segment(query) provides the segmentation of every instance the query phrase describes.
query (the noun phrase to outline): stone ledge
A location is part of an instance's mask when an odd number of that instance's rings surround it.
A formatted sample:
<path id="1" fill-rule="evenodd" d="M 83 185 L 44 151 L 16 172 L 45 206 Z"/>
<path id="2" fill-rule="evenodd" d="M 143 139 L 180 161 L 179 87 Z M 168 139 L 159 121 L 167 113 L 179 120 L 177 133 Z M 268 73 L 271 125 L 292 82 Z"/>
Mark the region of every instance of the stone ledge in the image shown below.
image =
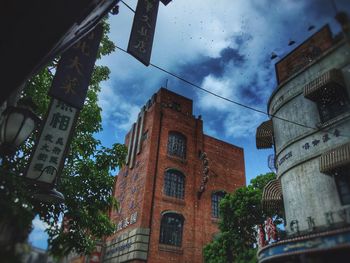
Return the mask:
<path id="1" fill-rule="evenodd" d="M 217 218 L 213 217 L 211 219 L 212 223 L 218 224 L 220 219 L 221 218 Z"/>
<path id="2" fill-rule="evenodd" d="M 183 254 L 183 249 L 180 247 L 173 246 L 171 245 L 159 244 L 158 249 L 161 251 L 169 252 L 179 254 Z"/>
<path id="3" fill-rule="evenodd" d="M 178 162 L 185 165 L 187 164 L 187 160 L 186 159 L 182 159 L 181 157 L 172 156 L 168 154 L 167 155 L 166 154 L 167 158 L 176 162 Z"/>
<path id="4" fill-rule="evenodd" d="M 165 196 L 163 196 L 162 199 L 163 201 L 168 202 L 179 205 L 184 206 L 186 205 L 186 202 L 184 200 L 173 197 Z"/>

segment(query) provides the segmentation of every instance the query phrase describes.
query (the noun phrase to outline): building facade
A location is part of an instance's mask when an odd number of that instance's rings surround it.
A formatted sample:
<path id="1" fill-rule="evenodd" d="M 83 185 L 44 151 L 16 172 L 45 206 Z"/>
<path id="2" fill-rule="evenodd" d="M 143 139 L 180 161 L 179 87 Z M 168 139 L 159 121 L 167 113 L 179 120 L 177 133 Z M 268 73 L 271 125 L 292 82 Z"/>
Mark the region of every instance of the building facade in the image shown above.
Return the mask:
<path id="1" fill-rule="evenodd" d="M 218 205 L 220 200 L 226 192 L 232 192 L 237 188 L 245 185 L 245 178 L 243 149 L 203 134 L 203 122 L 200 116 L 196 118 L 192 113 L 192 101 L 162 87 L 142 108 L 137 120 L 133 125 L 125 140 L 128 150 L 126 164 L 120 171 L 116 178 L 114 195 L 120 201 L 120 209 L 109 214 L 117 225 L 116 233 L 112 236 L 107 238 L 103 256 L 103 262 L 183 262 L 194 263 L 203 261 L 202 252 L 203 246 L 211 241 L 218 230 Z"/>
<path id="2" fill-rule="evenodd" d="M 340 262 L 349 257 L 350 239 L 350 103 L 350 45 L 341 37 L 332 37 L 329 27 L 325 26 L 275 65 L 278 82 L 278 86 L 271 96 L 268 105 L 268 111 L 272 118 L 259 126 L 257 130 L 257 148 L 265 148 L 274 146 L 275 154 L 275 161 L 278 179 L 268 184 L 264 192 L 264 204 L 268 207 L 284 206 L 286 238 L 261 248 L 258 254 L 259 262 Z"/>

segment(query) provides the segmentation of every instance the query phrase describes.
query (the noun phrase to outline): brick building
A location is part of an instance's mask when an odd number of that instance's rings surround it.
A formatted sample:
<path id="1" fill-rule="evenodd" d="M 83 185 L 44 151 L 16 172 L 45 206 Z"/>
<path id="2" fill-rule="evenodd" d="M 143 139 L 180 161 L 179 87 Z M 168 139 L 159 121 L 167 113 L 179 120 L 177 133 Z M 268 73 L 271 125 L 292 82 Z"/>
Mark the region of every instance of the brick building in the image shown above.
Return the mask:
<path id="1" fill-rule="evenodd" d="M 224 193 L 233 191 L 239 187 L 245 185 L 245 179 L 243 149 L 203 134 L 203 122 L 200 116 L 197 118 L 192 115 L 192 100 L 162 88 L 143 106 L 136 122 L 126 136 L 125 142 L 128 147 L 128 152 L 126 164 L 120 171 L 116 178 L 114 195 L 120 202 L 120 211 L 113 211 L 110 215 L 117 225 L 116 234 L 107 238 L 104 254 L 104 262 L 123 262 L 127 261 L 136 262 L 203 262 L 202 249 L 204 245 L 211 241 L 218 230 L 218 204 Z"/>

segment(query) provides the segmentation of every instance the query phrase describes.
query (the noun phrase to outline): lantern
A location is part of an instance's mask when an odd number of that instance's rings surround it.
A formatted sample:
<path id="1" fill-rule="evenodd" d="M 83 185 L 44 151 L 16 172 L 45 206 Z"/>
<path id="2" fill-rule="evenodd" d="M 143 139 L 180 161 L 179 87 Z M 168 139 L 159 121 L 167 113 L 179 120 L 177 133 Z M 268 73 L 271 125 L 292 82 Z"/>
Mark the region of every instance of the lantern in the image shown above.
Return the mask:
<path id="1" fill-rule="evenodd" d="M 1 155 L 9 155 L 14 154 L 16 150 L 30 135 L 34 130 L 40 121 L 40 119 L 32 112 L 31 107 L 27 106 L 16 107 L 10 106 L 4 111 L 3 115 L 3 119 L 2 123 L 0 127 Z"/>

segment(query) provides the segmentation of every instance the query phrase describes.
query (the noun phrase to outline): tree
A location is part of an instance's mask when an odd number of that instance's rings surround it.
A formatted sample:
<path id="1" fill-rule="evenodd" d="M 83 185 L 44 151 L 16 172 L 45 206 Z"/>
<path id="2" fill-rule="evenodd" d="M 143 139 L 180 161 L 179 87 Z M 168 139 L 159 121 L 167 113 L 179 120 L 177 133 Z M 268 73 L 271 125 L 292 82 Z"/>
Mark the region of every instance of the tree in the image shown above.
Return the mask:
<path id="1" fill-rule="evenodd" d="M 25 240 L 30 232 L 32 219 L 37 215 L 48 224 L 49 246 L 52 254 L 59 256 L 65 255 L 72 251 L 83 254 L 89 254 L 94 247 L 96 240 L 113 233 L 115 228 L 108 216 L 108 210 L 116 206 L 117 200 L 112 196 L 114 180 L 110 173 L 122 165 L 126 154 L 126 149 L 123 144 L 116 143 L 110 148 L 105 147 L 93 136 L 102 130 L 101 121 L 101 109 L 98 105 L 98 94 L 100 90 L 100 82 L 108 79 L 110 71 L 108 67 L 95 65 L 86 100 L 80 114 L 61 177 L 61 181 L 58 187 L 65 197 L 65 202 L 61 204 L 46 204 L 33 199 L 27 185 L 19 175 L 23 173 L 34 145 L 37 133 L 32 135 L 15 155 L 10 158 L 4 158 L 1 164 L 0 187 L 0 237 L 6 237 L 6 245 L 0 241 L 1 253 L 13 253 L 14 244 Z M 43 119 L 48 109 L 50 98 L 46 95 L 53 79 L 52 71 L 56 66 L 58 60 L 55 60 L 29 81 L 26 88 L 21 96 L 23 98 L 31 98 L 36 106 L 36 114 Z M 109 30 L 108 24 L 104 22 L 104 34 L 98 54 L 98 58 L 111 53 L 115 48 L 114 44 L 107 37 Z M 58 222 L 64 217 L 68 220 L 68 231 L 64 231 Z"/>
<path id="2" fill-rule="evenodd" d="M 266 212 L 262 210 L 261 203 L 262 194 L 264 186 L 271 180 L 276 178 L 275 173 L 266 173 L 268 174 L 258 176 L 250 181 L 249 185 L 238 189 L 233 193 L 227 195 L 220 201 L 220 219 L 219 226 L 220 232 L 217 238 L 204 248 L 204 254 L 205 262 L 212 263 L 237 262 L 256 262 L 256 226 L 263 223 L 267 216 L 274 216 L 276 224 L 281 222 L 281 217 L 277 211 L 272 211 Z"/>

